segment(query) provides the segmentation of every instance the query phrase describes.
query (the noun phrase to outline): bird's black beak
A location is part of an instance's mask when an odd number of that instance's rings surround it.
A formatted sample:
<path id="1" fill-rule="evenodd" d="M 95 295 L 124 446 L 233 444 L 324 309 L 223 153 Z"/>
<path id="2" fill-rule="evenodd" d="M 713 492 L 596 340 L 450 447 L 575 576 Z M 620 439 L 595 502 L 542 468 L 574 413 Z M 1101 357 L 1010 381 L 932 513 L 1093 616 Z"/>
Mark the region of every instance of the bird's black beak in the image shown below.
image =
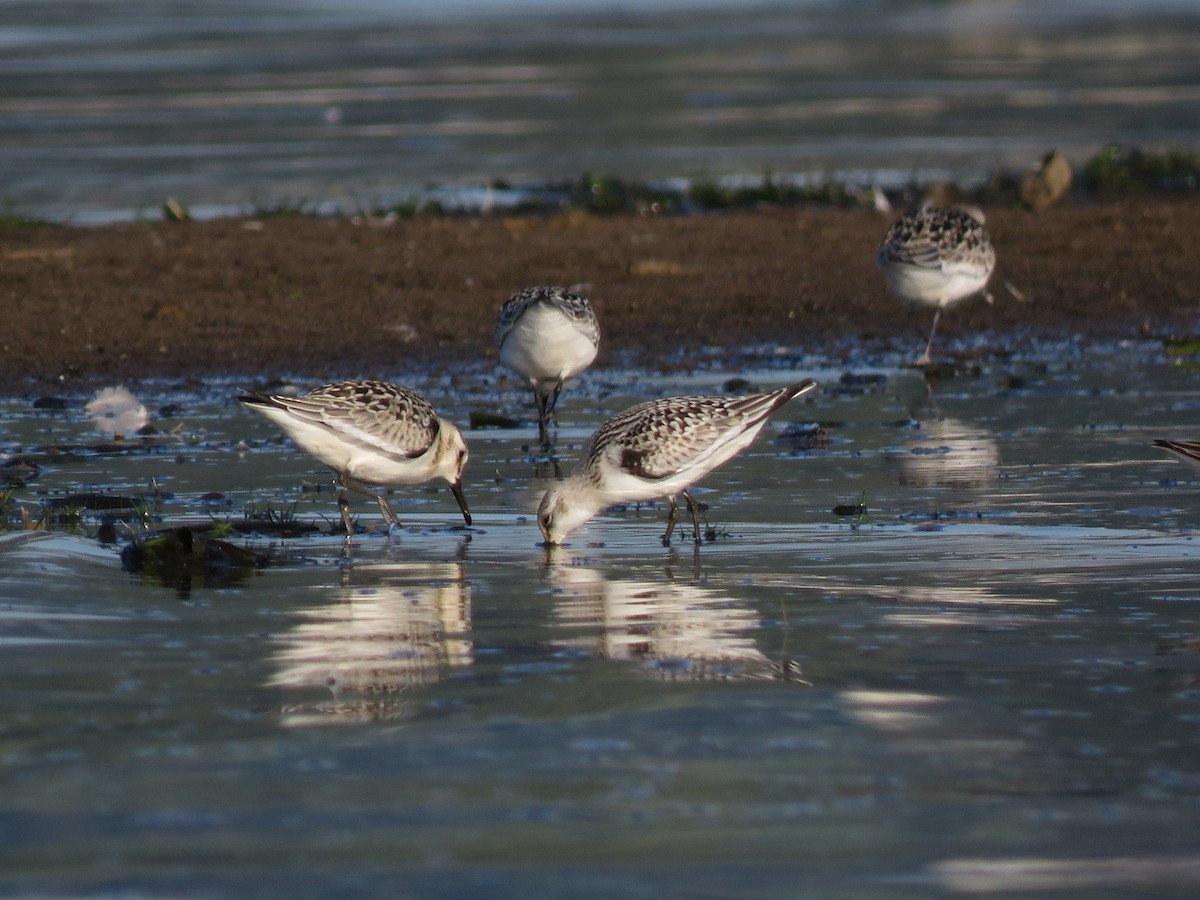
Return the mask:
<path id="1" fill-rule="evenodd" d="M 463 515 L 465 522 L 468 526 L 472 524 L 472 519 L 463 490 L 461 480 L 450 483 L 450 489 L 458 504 Z"/>

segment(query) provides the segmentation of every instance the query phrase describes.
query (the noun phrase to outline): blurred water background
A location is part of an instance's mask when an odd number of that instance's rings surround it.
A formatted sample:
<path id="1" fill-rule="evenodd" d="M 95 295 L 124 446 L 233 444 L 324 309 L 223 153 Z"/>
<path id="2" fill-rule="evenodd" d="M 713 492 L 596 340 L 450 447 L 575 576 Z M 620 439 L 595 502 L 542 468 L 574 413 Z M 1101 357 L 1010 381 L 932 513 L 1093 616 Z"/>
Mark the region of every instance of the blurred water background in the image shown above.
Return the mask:
<path id="1" fill-rule="evenodd" d="M 499 0 L 55 0 L 0 0 L 0 203 L 21 214 L 88 223 L 155 214 L 169 196 L 203 216 L 249 209 L 359 210 L 435 195 L 444 204 L 486 206 L 498 197 L 486 185 L 537 186 L 590 173 L 638 180 L 776 178 L 901 183 L 916 177 L 970 181 L 998 168 L 1021 168 L 1055 147 L 1077 162 L 1111 141 L 1158 149 L 1200 145 L 1200 4 L 1186 0 L 926 0 L 812 0 L 757 5 L 697 2 L 618 3 L 584 0 L 516 4 Z"/>

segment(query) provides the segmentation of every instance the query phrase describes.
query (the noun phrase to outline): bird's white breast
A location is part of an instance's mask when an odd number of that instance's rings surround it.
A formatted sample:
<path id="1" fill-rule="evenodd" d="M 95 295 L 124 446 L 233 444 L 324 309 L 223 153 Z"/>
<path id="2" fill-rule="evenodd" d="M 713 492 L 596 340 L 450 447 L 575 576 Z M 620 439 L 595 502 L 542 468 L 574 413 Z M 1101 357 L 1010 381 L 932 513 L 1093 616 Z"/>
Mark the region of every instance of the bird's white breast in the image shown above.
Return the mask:
<path id="1" fill-rule="evenodd" d="M 536 304 L 528 309 L 509 332 L 500 348 L 500 357 L 503 363 L 532 382 L 566 380 L 584 370 L 596 357 L 597 347 L 588 336 L 582 333 L 564 313 L 550 305 Z"/>
<path id="2" fill-rule="evenodd" d="M 433 477 L 432 449 L 421 456 L 413 458 L 391 456 L 334 429 L 305 420 L 285 410 L 261 405 L 258 410 L 285 431 L 302 450 L 320 462 L 359 481 L 380 485 L 391 485 L 419 483 Z"/>
<path id="3" fill-rule="evenodd" d="M 901 299 L 910 304 L 945 308 L 982 290 L 986 285 L 990 271 L 973 267 L 951 268 L 930 268 L 893 261 L 884 267 L 884 273 L 891 288 Z"/>

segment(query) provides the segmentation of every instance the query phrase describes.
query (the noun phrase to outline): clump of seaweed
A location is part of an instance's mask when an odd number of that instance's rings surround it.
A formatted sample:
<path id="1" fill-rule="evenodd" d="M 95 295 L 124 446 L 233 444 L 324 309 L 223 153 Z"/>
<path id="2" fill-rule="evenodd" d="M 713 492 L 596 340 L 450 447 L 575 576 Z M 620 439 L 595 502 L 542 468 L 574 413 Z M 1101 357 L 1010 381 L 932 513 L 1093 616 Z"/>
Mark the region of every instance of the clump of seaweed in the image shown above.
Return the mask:
<path id="1" fill-rule="evenodd" d="M 1111 143 L 1087 161 L 1082 168 L 1082 179 L 1085 189 L 1091 193 L 1106 195 L 1122 195 L 1161 192 L 1194 192 L 1200 185 L 1200 154 L 1183 151 L 1173 151 L 1155 154 L 1133 147 Z"/>
<path id="2" fill-rule="evenodd" d="M 202 587 L 228 587 L 241 582 L 252 573 L 269 565 L 269 558 L 217 537 L 210 536 L 208 530 L 195 529 L 189 526 L 177 526 L 134 539 L 120 551 L 123 570 L 143 576 L 186 595 L 197 581 Z"/>

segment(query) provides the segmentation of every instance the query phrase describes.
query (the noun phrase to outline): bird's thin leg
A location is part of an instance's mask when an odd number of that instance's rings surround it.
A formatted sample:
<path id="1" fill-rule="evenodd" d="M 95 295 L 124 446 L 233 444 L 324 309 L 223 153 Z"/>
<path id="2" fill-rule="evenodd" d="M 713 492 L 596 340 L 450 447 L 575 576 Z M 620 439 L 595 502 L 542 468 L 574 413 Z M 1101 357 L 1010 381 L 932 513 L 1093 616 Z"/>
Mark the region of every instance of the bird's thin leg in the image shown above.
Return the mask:
<path id="1" fill-rule="evenodd" d="M 701 536 L 698 516 L 699 510 L 699 505 L 685 489 L 682 493 L 686 501 L 688 510 L 691 514 L 694 528 L 694 543 L 698 546 L 701 542 Z"/>
<path id="2" fill-rule="evenodd" d="M 678 519 L 678 506 L 676 498 L 673 494 L 669 499 L 670 505 L 667 520 L 667 528 L 665 533 L 662 538 L 662 544 L 665 548 L 670 546 L 670 540 Z"/>
<path id="3" fill-rule="evenodd" d="M 538 413 L 538 422 L 539 444 L 544 448 L 549 447 L 547 419 L 548 421 L 548 414 L 547 397 L 540 392 L 536 385 L 534 388 L 535 400 Z"/>
<path id="4" fill-rule="evenodd" d="M 390 525 L 398 528 L 402 528 L 401 524 L 385 495 L 382 492 L 373 494 L 385 519 Z"/>
<path id="5" fill-rule="evenodd" d="M 917 365 L 929 365 L 931 361 L 931 350 L 934 338 L 941 314 L 941 309 L 939 306 L 935 311 L 934 317 L 927 345 L 923 354 L 917 361 Z"/>
<path id="6" fill-rule="evenodd" d="M 401 528 L 401 524 L 384 493 L 373 491 L 365 485 L 347 476 L 342 476 L 340 482 L 344 490 L 351 490 L 364 496 L 372 498 L 376 501 L 385 520 L 389 525 Z"/>
<path id="7" fill-rule="evenodd" d="M 557 422 L 556 411 L 557 403 L 561 392 L 563 388 L 563 382 L 559 380 L 556 382 L 547 404 L 547 416 L 554 414 Z"/>
<path id="8" fill-rule="evenodd" d="M 353 532 L 353 525 L 350 513 L 349 502 L 347 496 L 347 489 L 340 478 L 334 480 L 334 485 L 338 489 L 337 502 L 345 530 L 348 541 Z"/>

